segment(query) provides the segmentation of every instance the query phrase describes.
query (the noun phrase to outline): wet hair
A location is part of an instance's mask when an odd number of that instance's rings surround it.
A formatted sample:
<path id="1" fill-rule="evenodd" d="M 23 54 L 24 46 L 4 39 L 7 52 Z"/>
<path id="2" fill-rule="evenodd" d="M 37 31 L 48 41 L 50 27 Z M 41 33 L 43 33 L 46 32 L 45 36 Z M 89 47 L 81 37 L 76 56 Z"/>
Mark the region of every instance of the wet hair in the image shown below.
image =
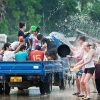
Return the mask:
<path id="1" fill-rule="evenodd" d="M 92 46 L 91 45 L 91 44 L 87 42 L 83 43 L 88 47 Z"/>
<path id="2" fill-rule="evenodd" d="M 99 44 L 100 44 L 100 41 L 95 42 Z"/>
<path id="3" fill-rule="evenodd" d="M 8 47 L 12 44 L 8 43 L 5 43 L 3 49 L 6 50 L 7 50 L 7 46 Z"/>
<path id="4" fill-rule="evenodd" d="M 80 35 L 79 40 L 81 40 L 85 42 L 86 41 L 86 37 L 85 36 L 81 36 Z"/>
<path id="5" fill-rule="evenodd" d="M 45 55 L 52 58 L 53 60 L 57 60 L 58 56 L 57 58 L 57 51 L 54 49 L 50 49 L 52 50 L 46 51 Z"/>
<path id="6" fill-rule="evenodd" d="M 27 46 L 23 45 L 20 47 L 20 51 L 22 51 L 26 49 L 26 47 Z"/>
<path id="7" fill-rule="evenodd" d="M 94 50 L 96 46 L 95 43 L 90 43 L 90 44 L 93 48 Z"/>
<path id="8" fill-rule="evenodd" d="M 37 34 L 38 32 L 39 34 L 40 29 L 38 26 L 36 29 Z"/>
<path id="9" fill-rule="evenodd" d="M 37 37 L 38 40 L 40 40 L 44 37 L 43 36 L 42 34 L 38 34 Z"/>
<path id="10" fill-rule="evenodd" d="M 23 28 L 24 25 L 25 27 L 25 23 L 23 22 L 19 22 L 19 28 Z"/>
<path id="11" fill-rule="evenodd" d="M 35 50 L 41 50 L 41 47 L 38 45 L 36 45 Z"/>

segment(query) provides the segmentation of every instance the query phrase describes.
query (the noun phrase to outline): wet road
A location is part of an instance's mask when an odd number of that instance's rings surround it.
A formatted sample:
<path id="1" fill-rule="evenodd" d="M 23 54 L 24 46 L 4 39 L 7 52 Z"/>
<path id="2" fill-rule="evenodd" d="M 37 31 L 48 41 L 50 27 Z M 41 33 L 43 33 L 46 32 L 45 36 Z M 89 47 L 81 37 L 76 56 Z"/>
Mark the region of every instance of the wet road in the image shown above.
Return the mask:
<path id="1" fill-rule="evenodd" d="M 73 96 L 72 93 L 76 90 L 74 85 L 74 88 L 72 85 L 70 88 L 68 85 L 65 91 L 61 91 L 60 92 L 59 87 L 53 87 L 52 93 L 49 95 L 50 94 L 46 95 L 40 95 L 39 89 L 37 88 L 32 87 L 27 90 L 22 91 L 18 91 L 17 88 L 11 89 L 10 95 L 0 95 L 0 100 L 82 100 L 82 99 L 76 96 Z M 97 93 L 91 93 L 91 100 L 100 100 L 100 96 L 97 95 Z M 91 86 L 91 91 L 92 89 L 92 84 Z"/>

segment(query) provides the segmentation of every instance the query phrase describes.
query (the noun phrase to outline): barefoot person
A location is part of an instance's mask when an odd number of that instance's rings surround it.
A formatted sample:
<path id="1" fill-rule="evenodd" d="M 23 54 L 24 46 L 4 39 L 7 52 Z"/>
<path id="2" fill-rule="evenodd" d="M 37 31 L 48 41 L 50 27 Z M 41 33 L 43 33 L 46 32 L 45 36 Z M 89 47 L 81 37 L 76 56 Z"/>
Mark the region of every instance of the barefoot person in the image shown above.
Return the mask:
<path id="1" fill-rule="evenodd" d="M 90 88 L 88 82 L 90 79 L 91 78 L 92 78 L 95 68 L 94 61 L 94 55 L 95 55 L 93 50 L 90 49 L 90 44 L 86 43 L 84 45 L 84 50 L 85 50 L 83 58 L 80 62 L 76 64 L 76 66 L 79 65 L 79 68 L 83 68 L 81 67 L 85 66 L 85 69 L 81 79 L 81 84 L 83 87 L 85 94 L 83 98 L 85 100 L 91 99 L 90 98 Z"/>

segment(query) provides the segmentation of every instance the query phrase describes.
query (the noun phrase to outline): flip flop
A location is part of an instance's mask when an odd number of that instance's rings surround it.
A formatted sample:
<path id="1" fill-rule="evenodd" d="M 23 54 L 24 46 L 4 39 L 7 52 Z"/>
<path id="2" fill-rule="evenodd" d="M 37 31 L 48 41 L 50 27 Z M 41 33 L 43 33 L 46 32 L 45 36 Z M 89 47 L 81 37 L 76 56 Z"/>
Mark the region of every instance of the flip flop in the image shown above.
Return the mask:
<path id="1" fill-rule="evenodd" d="M 75 93 L 72 95 L 79 95 L 81 93 Z"/>
<path id="2" fill-rule="evenodd" d="M 96 91 L 92 91 L 91 93 L 98 93 Z"/>
<path id="3" fill-rule="evenodd" d="M 85 96 L 83 97 L 81 98 L 83 99 L 87 97 Z"/>
<path id="4" fill-rule="evenodd" d="M 79 93 L 78 97 L 84 97 L 84 95 L 80 94 Z"/>
<path id="5" fill-rule="evenodd" d="M 85 97 L 84 100 L 90 100 L 92 98 L 88 97 Z"/>

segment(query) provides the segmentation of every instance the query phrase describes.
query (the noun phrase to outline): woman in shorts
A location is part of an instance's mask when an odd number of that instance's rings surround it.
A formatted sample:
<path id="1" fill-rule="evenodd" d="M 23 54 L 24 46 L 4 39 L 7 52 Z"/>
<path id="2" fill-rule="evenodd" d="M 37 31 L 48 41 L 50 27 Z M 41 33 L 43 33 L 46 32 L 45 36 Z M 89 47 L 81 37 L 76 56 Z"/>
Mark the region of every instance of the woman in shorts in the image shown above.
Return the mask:
<path id="1" fill-rule="evenodd" d="M 90 45 L 91 46 L 89 43 L 85 43 L 84 46 L 84 55 L 82 60 L 78 63 L 75 65 L 79 65 L 79 68 L 83 68 L 81 67 L 85 66 L 85 69 L 81 79 L 81 85 L 83 86 L 84 92 L 85 93 L 83 99 L 86 100 L 90 99 L 90 88 L 88 82 L 90 79 L 91 78 L 92 78 L 95 68 L 94 61 L 94 55 L 95 55 L 93 51 L 93 50 L 90 49 Z"/>

